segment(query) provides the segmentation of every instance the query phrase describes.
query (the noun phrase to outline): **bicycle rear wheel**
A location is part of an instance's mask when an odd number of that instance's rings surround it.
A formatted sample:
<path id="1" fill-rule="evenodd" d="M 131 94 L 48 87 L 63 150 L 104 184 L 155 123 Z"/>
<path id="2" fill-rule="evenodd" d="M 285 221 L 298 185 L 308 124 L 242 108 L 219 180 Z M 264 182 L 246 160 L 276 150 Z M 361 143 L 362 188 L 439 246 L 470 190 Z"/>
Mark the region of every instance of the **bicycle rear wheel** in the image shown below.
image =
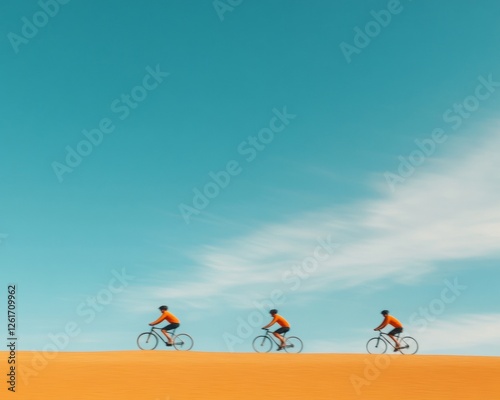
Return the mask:
<path id="1" fill-rule="evenodd" d="M 141 334 L 140 334 L 137 339 L 137 344 L 140 349 L 145 350 L 153 350 L 157 347 L 158 343 L 158 337 L 154 334 L 150 332 L 145 332 Z"/>
<path id="2" fill-rule="evenodd" d="M 286 338 L 285 344 L 285 348 L 284 348 L 287 353 L 299 353 L 302 351 L 303 347 L 303 343 L 300 338 L 293 336 Z"/>
<path id="3" fill-rule="evenodd" d="M 410 355 L 411 354 L 415 354 L 418 350 L 418 345 L 417 341 L 413 338 L 408 336 L 404 337 L 399 340 L 400 344 L 400 348 L 399 350 L 401 353 Z"/>
<path id="4" fill-rule="evenodd" d="M 272 348 L 273 344 L 272 340 L 267 336 L 263 335 L 259 336 L 258 336 L 253 340 L 252 345 L 254 350 L 259 353 L 265 353 L 269 352 Z"/>
<path id="5" fill-rule="evenodd" d="M 384 354 L 387 350 L 387 344 L 382 338 L 378 337 L 374 337 L 367 342 L 366 347 L 368 353 L 373 354 Z"/>
<path id="6" fill-rule="evenodd" d="M 193 347 L 194 343 L 192 337 L 187 334 L 183 333 L 177 335 L 175 335 L 173 339 L 173 345 L 176 350 L 188 351 L 189 350 Z"/>

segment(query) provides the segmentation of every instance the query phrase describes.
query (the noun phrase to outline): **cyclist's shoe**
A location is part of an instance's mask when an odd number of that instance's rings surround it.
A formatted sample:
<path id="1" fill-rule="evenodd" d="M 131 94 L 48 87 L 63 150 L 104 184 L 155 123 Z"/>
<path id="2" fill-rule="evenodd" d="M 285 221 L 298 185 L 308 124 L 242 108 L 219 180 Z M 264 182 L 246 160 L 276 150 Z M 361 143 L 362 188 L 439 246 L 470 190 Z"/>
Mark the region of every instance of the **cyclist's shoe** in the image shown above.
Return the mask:
<path id="1" fill-rule="evenodd" d="M 395 347 L 394 350 L 394 352 L 396 352 L 400 350 L 402 348 L 400 347 Z"/>
<path id="2" fill-rule="evenodd" d="M 278 346 L 277 351 L 280 351 L 284 349 L 284 346 Z"/>
<path id="3" fill-rule="evenodd" d="M 170 347 L 174 345 L 170 343 L 166 343 L 166 346 Z"/>

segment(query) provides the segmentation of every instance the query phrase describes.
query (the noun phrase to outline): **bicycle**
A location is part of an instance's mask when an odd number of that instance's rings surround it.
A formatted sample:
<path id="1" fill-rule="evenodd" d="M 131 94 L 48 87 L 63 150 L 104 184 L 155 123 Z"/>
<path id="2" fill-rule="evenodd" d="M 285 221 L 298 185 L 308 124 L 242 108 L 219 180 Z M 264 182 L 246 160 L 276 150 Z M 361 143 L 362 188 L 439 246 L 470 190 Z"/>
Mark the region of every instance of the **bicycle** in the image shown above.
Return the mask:
<path id="1" fill-rule="evenodd" d="M 398 351 L 404 354 L 415 354 L 418 350 L 418 345 L 417 341 L 413 338 L 409 336 L 399 338 L 400 334 L 396 334 L 395 337 L 398 338 L 400 345 L 399 349 L 397 350 L 395 345 L 391 339 L 388 339 L 388 334 L 384 332 L 380 331 L 379 336 L 369 339 L 366 345 L 367 351 L 371 354 L 384 354 L 387 350 L 387 343 L 396 351 Z"/>
<path id="2" fill-rule="evenodd" d="M 281 346 L 281 342 L 277 340 L 274 336 L 270 334 L 269 329 L 265 329 L 266 333 L 265 335 L 260 335 L 255 338 L 252 343 L 253 348 L 256 352 L 261 353 L 266 353 L 270 351 L 273 346 L 273 341 L 277 346 Z M 284 350 L 288 353 L 300 353 L 303 348 L 303 343 L 301 339 L 295 336 L 285 337 L 285 333 L 281 335 L 285 338 L 285 343 Z"/>
<path id="3" fill-rule="evenodd" d="M 164 338 L 164 335 L 156 332 L 157 330 L 161 332 L 161 328 L 151 327 L 150 331 L 139 334 L 137 339 L 137 343 L 138 347 L 142 350 L 154 350 L 157 346 L 159 342 L 159 338 L 167 347 L 168 343 Z M 171 335 L 173 342 L 173 347 L 177 350 L 181 350 L 186 351 L 190 350 L 193 346 L 194 342 L 191 336 L 185 333 L 182 333 L 175 335 L 175 329 L 168 331 Z"/>

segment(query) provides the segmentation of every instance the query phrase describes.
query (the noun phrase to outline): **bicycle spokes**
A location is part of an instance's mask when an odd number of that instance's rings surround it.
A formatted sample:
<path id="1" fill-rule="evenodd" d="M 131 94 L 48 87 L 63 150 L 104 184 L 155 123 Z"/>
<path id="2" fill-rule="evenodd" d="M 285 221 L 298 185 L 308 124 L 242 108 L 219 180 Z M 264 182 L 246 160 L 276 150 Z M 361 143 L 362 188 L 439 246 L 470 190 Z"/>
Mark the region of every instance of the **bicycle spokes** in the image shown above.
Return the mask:
<path id="1" fill-rule="evenodd" d="M 371 354 L 382 354 L 386 352 L 387 348 L 387 344 L 384 340 L 379 337 L 376 337 L 369 340 L 366 345 L 367 351 Z"/>
<path id="2" fill-rule="evenodd" d="M 194 342 L 192 338 L 188 334 L 183 333 L 176 335 L 174 338 L 173 346 L 178 350 L 188 351 L 189 350 L 193 347 Z"/>

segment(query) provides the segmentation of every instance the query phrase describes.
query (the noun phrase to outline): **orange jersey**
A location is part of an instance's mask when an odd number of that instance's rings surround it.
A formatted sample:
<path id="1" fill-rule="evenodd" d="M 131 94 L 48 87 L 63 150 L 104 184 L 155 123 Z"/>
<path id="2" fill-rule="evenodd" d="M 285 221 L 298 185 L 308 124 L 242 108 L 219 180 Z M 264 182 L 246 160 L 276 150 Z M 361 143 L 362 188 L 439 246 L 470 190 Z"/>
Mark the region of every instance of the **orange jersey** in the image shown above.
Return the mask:
<path id="1" fill-rule="evenodd" d="M 272 321 L 266 326 L 269 327 L 273 325 L 274 323 L 278 323 L 281 327 L 290 327 L 290 325 L 286 319 L 281 316 L 277 314 L 275 314 Z"/>
<path id="2" fill-rule="evenodd" d="M 381 325 L 375 329 L 382 329 L 388 325 L 391 325 L 395 328 L 402 328 L 403 326 L 399 320 L 394 317 L 390 315 L 386 315 Z"/>
<path id="3" fill-rule="evenodd" d="M 159 323 L 164 320 L 165 320 L 170 323 L 180 323 L 179 319 L 174 315 L 166 310 L 162 312 L 162 315 L 155 321 L 151 323 L 154 325 L 155 325 Z"/>

